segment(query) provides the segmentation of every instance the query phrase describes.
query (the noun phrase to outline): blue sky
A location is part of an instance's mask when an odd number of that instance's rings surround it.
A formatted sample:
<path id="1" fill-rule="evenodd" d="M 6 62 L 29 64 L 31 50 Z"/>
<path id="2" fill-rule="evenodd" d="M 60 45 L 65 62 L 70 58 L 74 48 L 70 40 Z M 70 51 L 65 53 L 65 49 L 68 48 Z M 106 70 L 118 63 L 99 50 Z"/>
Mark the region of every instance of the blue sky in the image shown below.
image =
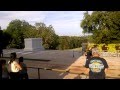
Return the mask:
<path id="1" fill-rule="evenodd" d="M 80 26 L 81 21 L 83 18 L 83 13 L 86 11 L 0 11 L 0 25 L 2 29 L 4 29 L 8 26 L 9 22 L 15 19 L 25 20 L 26 21 L 33 25 L 35 25 L 36 22 L 44 22 L 48 27 L 48 25 L 52 25 L 55 30 L 56 34 L 60 35 L 61 36 L 67 35 L 68 36 L 78 36 L 82 35 L 82 28 Z M 93 11 L 89 11 L 90 15 L 92 12 Z"/>

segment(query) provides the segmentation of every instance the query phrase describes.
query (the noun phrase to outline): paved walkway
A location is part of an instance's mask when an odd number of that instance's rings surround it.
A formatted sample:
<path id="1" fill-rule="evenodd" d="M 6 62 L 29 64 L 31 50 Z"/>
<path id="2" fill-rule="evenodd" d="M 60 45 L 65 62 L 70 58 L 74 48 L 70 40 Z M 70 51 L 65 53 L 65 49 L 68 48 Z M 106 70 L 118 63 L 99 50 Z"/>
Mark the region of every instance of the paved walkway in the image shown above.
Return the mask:
<path id="1" fill-rule="evenodd" d="M 120 57 L 102 57 L 105 58 L 109 66 L 109 68 L 106 74 L 106 75 L 108 79 L 111 78 L 112 79 L 113 77 L 113 79 L 117 78 L 115 79 L 119 78 L 120 80 Z M 85 56 L 82 56 L 78 58 L 74 63 L 70 65 L 67 69 L 70 69 L 71 72 L 82 73 L 83 72 L 84 74 L 85 68 L 83 66 L 85 63 Z M 80 77 L 76 74 L 68 74 L 62 79 L 76 79 L 74 78 L 79 77 L 77 79 Z M 83 75 L 82 74 L 81 78 L 84 79 L 89 78 L 87 76 Z M 77 66 L 79 67 L 74 67 Z"/>
<path id="2" fill-rule="evenodd" d="M 67 69 L 71 71 L 69 72 L 78 73 L 84 73 L 84 72 L 86 68 L 84 68 L 85 61 L 86 57 L 84 56 L 82 56 L 78 58 L 74 63 L 70 65 Z M 80 79 L 80 78 L 84 79 L 89 78 L 85 75 L 80 75 L 80 76 L 77 74 L 70 74 L 66 75 L 63 79 Z"/>

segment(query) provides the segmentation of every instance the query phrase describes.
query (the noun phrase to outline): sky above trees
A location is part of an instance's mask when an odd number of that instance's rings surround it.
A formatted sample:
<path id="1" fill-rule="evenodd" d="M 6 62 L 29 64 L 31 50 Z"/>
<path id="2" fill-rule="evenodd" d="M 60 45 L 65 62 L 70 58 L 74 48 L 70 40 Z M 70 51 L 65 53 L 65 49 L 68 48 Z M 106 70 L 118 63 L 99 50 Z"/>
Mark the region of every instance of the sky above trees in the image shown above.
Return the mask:
<path id="1" fill-rule="evenodd" d="M 81 20 L 82 20 L 84 15 L 82 14 L 86 11 L 0 11 L 0 25 L 2 29 L 6 29 L 7 25 L 8 27 L 9 22 L 15 19 L 17 19 L 24 20 L 28 22 L 32 25 L 33 25 L 37 22 L 43 22 L 47 25 L 52 25 L 54 27 L 56 34 L 58 34 L 60 36 L 65 36 L 63 35 L 70 36 L 78 36 L 82 35 L 82 28 L 80 26 Z M 90 15 L 92 12 L 93 11 L 89 11 Z"/>

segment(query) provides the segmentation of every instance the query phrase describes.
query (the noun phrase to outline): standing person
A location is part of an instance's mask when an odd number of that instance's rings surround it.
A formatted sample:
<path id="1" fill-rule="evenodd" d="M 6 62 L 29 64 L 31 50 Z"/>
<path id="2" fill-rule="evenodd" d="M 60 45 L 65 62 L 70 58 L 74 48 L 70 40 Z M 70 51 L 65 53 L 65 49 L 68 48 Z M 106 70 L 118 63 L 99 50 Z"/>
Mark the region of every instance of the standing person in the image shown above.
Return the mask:
<path id="1" fill-rule="evenodd" d="M 86 58 L 85 65 L 88 59 L 89 60 L 92 56 L 92 49 L 93 48 L 89 47 L 86 52 L 85 57 L 86 55 Z"/>
<path id="2" fill-rule="evenodd" d="M 2 56 L 2 51 L 3 53 L 1 43 L 0 45 L 0 59 Z"/>
<path id="3" fill-rule="evenodd" d="M 3 48 L 1 51 L 1 57 L 3 57 Z"/>
<path id="4" fill-rule="evenodd" d="M 6 60 L 1 60 L 2 66 L 2 79 L 9 79 L 9 74 L 8 69 L 6 64 Z"/>
<path id="5" fill-rule="evenodd" d="M 87 44 L 86 43 L 82 43 L 82 55 L 84 55 L 87 48 Z"/>
<path id="6" fill-rule="evenodd" d="M 0 79 L 2 79 L 2 63 L 0 59 Z"/>
<path id="7" fill-rule="evenodd" d="M 25 63 L 24 62 L 23 57 L 20 57 L 19 59 L 19 63 L 22 69 L 21 71 L 20 69 L 20 79 L 28 79 L 27 67 Z"/>
<path id="8" fill-rule="evenodd" d="M 8 62 L 9 66 L 10 76 L 11 79 L 19 79 L 19 72 L 22 68 L 21 67 L 16 60 L 16 53 L 11 53 L 10 56 L 10 61 Z"/>
<path id="9" fill-rule="evenodd" d="M 3 57 L 3 45 L 0 41 L 0 58 Z"/>
<path id="10" fill-rule="evenodd" d="M 89 71 L 89 79 L 105 79 L 106 75 L 106 71 L 108 67 L 108 65 L 105 59 L 100 57 L 98 56 L 100 56 L 98 52 L 93 52 L 93 57 L 91 59 L 87 60 L 85 67 L 87 68 L 87 74 Z"/>

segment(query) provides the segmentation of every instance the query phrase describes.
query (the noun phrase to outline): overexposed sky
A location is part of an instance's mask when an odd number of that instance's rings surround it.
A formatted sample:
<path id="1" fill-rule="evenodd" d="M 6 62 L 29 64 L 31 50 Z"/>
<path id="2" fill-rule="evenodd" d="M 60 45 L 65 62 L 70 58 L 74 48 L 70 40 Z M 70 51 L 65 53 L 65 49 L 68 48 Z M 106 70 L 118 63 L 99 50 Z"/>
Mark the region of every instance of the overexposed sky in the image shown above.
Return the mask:
<path id="1" fill-rule="evenodd" d="M 2 29 L 6 29 L 7 25 L 8 27 L 9 22 L 15 19 L 25 20 L 26 21 L 33 25 L 35 25 L 36 22 L 44 22 L 48 27 L 48 25 L 52 25 L 55 30 L 56 34 L 61 36 L 65 35 L 70 36 L 78 36 L 82 35 L 82 28 L 80 26 L 81 20 L 83 19 L 83 15 L 85 11 L 0 11 L 0 25 Z M 92 12 L 93 11 L 89 11 L 90 15 Z"/>

